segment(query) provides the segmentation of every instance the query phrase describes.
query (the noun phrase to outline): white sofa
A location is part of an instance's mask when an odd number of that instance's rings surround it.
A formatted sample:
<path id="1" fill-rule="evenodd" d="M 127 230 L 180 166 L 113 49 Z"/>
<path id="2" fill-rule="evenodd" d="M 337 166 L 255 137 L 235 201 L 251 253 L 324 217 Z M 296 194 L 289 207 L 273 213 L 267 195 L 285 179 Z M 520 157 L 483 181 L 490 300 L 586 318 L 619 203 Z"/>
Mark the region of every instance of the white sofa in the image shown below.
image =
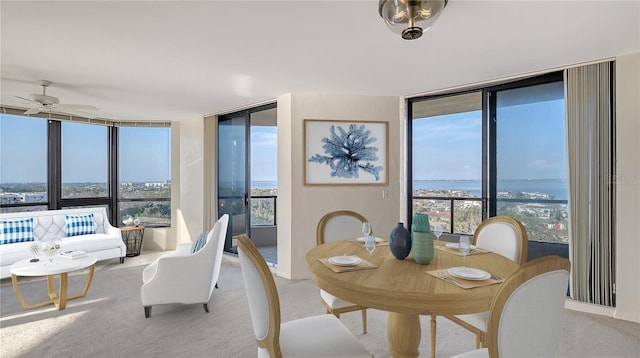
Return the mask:
<path id="1" fill-rule="evenodd" d="M 92 254 L 100 260 L 119 258 L 122 264 L 126 255 L 126 246 L 123 242 L 120 229 L 112 226 L 109 222 L 105 208 L 95 207 L 90 208 L 69 209 L 27 212 L 7 213 L 0 213 L 0 222 L 34 218 L 33 227 L 33 235 L 36 241 L 45 238 L 54 238 L 61 241 L 63 251 L 70 250 L 81 250 Z M 35 242 L 32 241 L 0 244 L 0 278 L 6 278 L 11 276 L 10 267 L 13 263 L 30 257 L 29 247 Z M 84 215 L 94 213 L 95 234 L 89 234 L 67 237 L 66 230 L 65 215 Z"/>

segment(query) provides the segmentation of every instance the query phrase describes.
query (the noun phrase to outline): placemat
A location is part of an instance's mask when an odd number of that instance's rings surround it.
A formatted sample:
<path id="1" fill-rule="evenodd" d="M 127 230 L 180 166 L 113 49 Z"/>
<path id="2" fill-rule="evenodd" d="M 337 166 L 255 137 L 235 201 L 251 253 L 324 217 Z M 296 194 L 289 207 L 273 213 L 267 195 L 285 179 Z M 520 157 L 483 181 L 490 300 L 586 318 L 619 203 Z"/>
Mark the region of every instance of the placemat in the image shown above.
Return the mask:
<path id="1" fill-rule="evenodd" d="M 319 259 L 319 261 L 332 270 L 337 273 L 369 269 L 375 268 L 379 267 L 375 264 L 373 264 L 368 261 L 361 258 L 361 262 L 357 265 L 353 266 L 340 266 L 329 263 L 327 258 Z"/>
<path id="2" fill-rule="evenodd" d="M 461 256 L 463 256 L 457 248 L 451 248 L 444 246 L 436 246 L 436 250 L 437 249 L 456 255 Z M 490 251 L 488 250 L 476 247 L 476 248 L 470 250 L 467 256 L 489 253 Z"/>
<path id="3" fill-rule="evenodd" d="M 491 278 L 484 280 L 468 280 L 456 277 L 449 274 L 446 269 L 439 269 L 441 270 L 426 271 L 426 273 L 437 278 L 445 281 L 446 282 L 464 289 L 468 289 L 496 284 L 497 283 L 501 283 L 504 279 L 495 279 Z M 441 275 L 445 275 L 443 276 L 447 278 L 442 278 Z"/>

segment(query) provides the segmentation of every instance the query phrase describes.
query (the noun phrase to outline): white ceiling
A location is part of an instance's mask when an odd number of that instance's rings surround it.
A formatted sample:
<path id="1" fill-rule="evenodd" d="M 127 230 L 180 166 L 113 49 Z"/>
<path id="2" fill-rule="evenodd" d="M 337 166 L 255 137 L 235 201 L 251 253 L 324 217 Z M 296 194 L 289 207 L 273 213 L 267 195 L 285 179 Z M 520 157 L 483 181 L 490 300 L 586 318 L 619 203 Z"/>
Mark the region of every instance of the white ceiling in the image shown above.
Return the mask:
<path id="1" fill-rule="evenodd" d="M 377 1 L 358 1 L 70 1 L 1 1 L 1 79 L 0 84 L 1 104 L 27 106 L 16 97 L 41 92 L 40 79 L 54 81 L 46 93 L 60 98 L 61 103 L 97 105 L 99 117 L 122 120 L 199 120 L 206 114 L 220 112 L 274 98 L 285 93 L 333 93 L 400 96 L 548 69 L 625 54 L 640 52 L 640 1 L 451 1 L 435 25 L 418 40 L 405 41 L 387 29 L 377 13 Z"/>

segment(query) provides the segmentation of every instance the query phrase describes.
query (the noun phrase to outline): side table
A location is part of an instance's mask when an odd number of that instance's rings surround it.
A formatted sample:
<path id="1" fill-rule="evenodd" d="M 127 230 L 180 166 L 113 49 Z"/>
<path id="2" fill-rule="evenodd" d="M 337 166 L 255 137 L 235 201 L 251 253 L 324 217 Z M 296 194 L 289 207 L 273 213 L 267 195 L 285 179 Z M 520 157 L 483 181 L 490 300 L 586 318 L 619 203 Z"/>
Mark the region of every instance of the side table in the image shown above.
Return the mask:
<path id="1" fill-rule="evenodd" d="M 137 226 L 126 226 L 120 228 L 122 235 L 122 239 L 126 246 L 126 256 L 129 257 L 136 256 L 140 255 L 143 238 L 144 230 L 144 226 L 139 225 Z"/>

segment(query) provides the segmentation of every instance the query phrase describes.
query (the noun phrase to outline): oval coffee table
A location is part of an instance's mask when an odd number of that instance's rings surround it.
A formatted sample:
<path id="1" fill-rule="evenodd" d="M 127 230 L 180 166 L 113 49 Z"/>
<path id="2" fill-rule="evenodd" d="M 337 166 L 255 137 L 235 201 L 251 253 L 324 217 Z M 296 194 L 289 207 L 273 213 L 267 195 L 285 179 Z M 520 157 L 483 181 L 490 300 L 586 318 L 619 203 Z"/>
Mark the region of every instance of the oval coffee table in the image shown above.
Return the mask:
<path id="1" fill-rule="evenodd" d="M 12 277 L 12 284 L 17 297 L 24 309 L 32 309 L 52 304 L 59 310 L 65 309 L 67 300 L 84 297 L 88 291 L 91 283 L 97 259 L 95 256 L 88 255 L 84 257 L 73 259 L 68 259 L 61 257 L 55 257 L 52 265 L 47 257 L 40 257 L 39 262 L 30 262 L 30 259 L 25 259 L 17 262 L 10 266 L 10 270 Z M 18 276 L 47 276 L 47 284 L 50 300 L 30 305 L 25 302 L 19 289 L 18 282 Z M 89 271 L 86 283 L 84 289 L 81 293 L 67 297 L 67 287 L 68 273 L 72 271 L 83 269 L 89 267 Z M 60 274 L 59 291 L 57 294 L 54 288 L 54 276 Z"/>

